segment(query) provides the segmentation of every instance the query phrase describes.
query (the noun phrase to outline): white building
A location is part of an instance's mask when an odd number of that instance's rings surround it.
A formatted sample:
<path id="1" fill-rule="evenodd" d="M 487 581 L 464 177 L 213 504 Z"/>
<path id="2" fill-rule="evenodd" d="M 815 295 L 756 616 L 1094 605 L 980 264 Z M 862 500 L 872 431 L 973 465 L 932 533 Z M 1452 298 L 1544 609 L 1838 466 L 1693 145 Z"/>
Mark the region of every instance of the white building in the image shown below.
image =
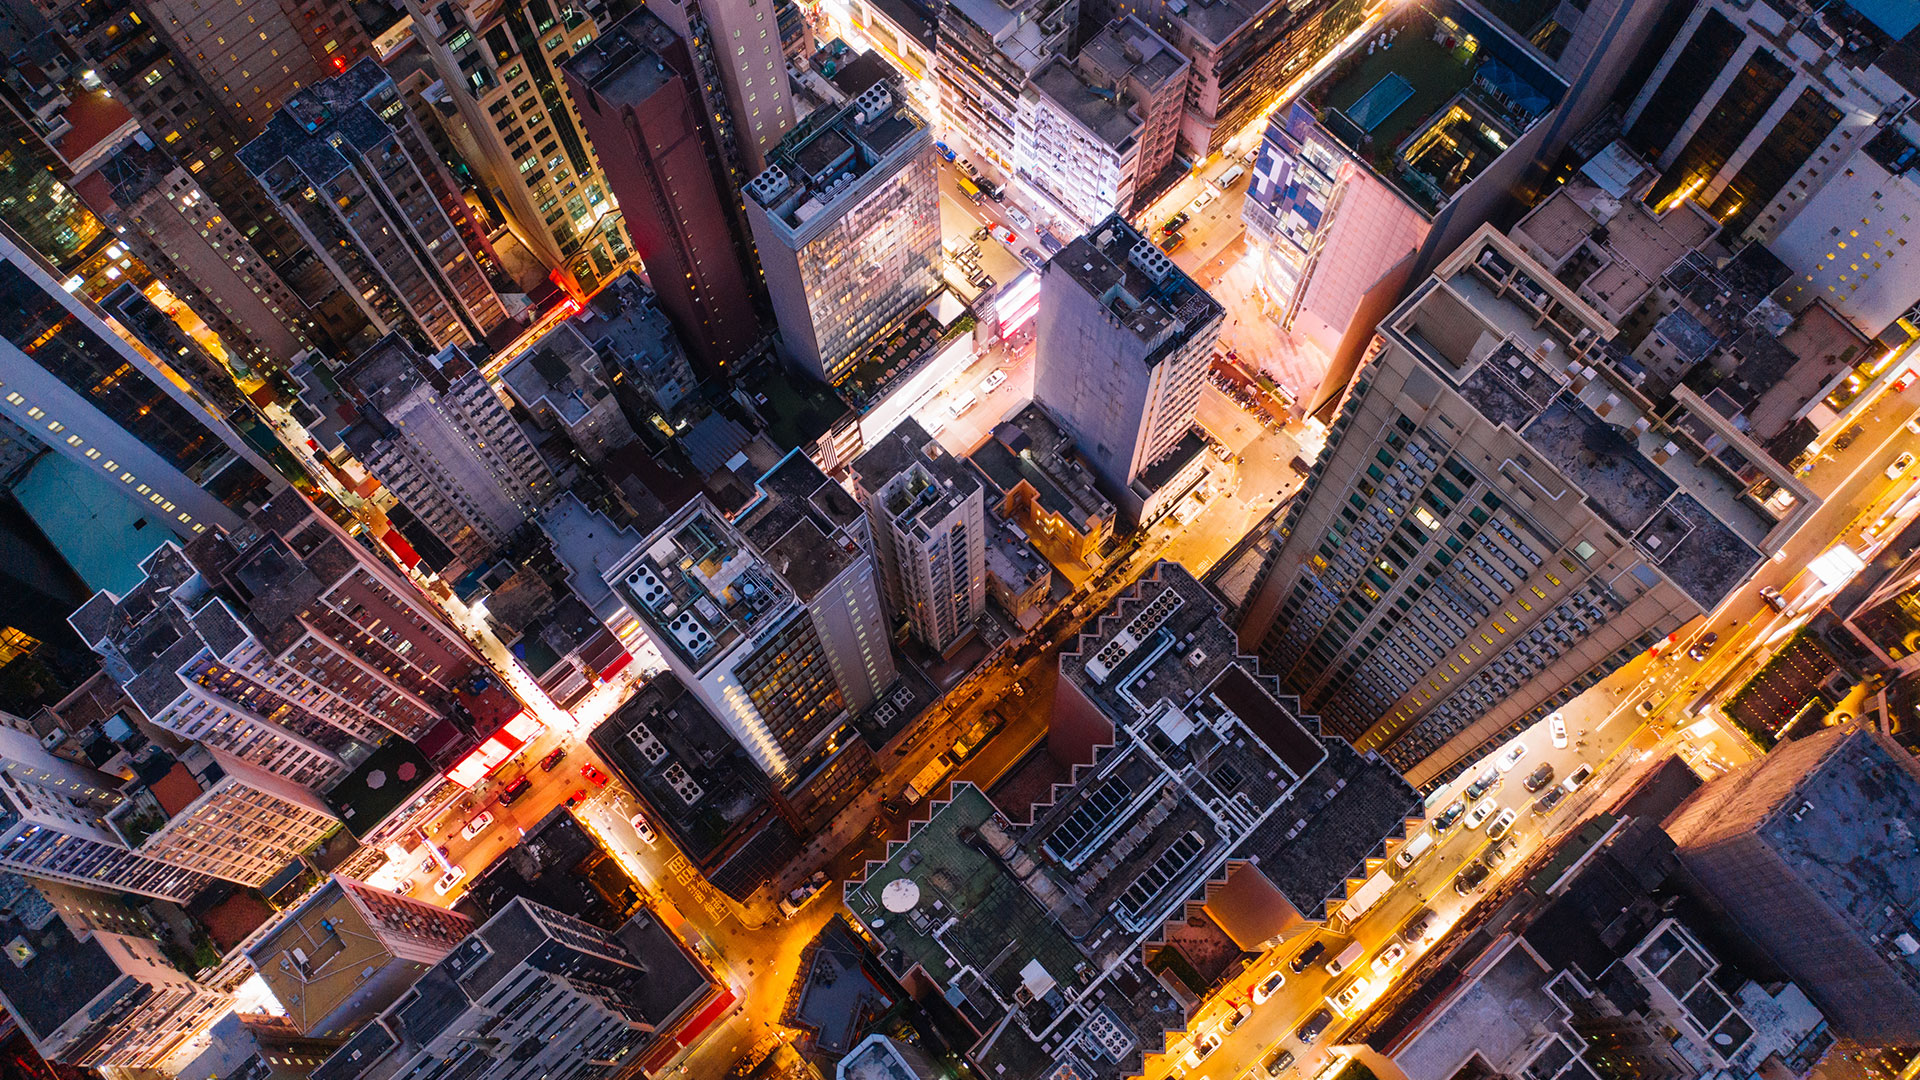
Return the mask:
<path id="1" fill-rule="evenodd" d="M 106 815 L 107 824 L 142 854 L 166 863 L 251 887 L 261 887 L 341 822 L 323 801 L 306 788 L 223 753 L 195 744 L 176 756 L 152 748 L 134 761 L 139 781 L 123 789 L 127 798 Z"/>
<path id="2" fill-rule="evenodd" d="M 891 606 L 897 614 L 905 617 L 915 636 L 933 650 L 948 656 L 971 635 L 976 621 L 984 614 L 986 598 L 986 531 L 984 490 L 977 473 L 949 454 L 913 419 L 907 419 L 884 439 L 868 448 L 852 465 L 856 492 L 865 506 Z"/>
<path id="3" fill-rule="evenodd" d="M 1807 199 L 1805 207 L 1767 246 L 1796 272 L 1781 296 L 1794 309 L 1821 299 L 1866 335 L 1874 337 L 1920 302 L 1920 245 L 1915 244 L 1913 221 L 1920 220 L 1920 180 L 1912 170 L 1920 158 L 1914 139 L 1920 135 L 1910 120 L 1886 128 L 1846 159 L 1844 168 Z"/>

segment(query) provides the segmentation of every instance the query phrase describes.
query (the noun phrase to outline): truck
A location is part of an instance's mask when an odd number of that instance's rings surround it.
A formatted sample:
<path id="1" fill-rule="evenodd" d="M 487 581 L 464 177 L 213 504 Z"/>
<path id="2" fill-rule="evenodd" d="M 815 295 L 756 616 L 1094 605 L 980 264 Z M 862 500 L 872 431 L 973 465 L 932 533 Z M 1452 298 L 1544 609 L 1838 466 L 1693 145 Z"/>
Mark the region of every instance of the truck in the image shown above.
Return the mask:
<path id="1" fill-rule="evenodd" d="M 1432 832 L 1422 830 L 1396 854 L 1394 861 L 1397 866 L 1403 870 L 1409 869 L 1423 854 L 1433 846 L 1434 840 Z"/>
<path id="2" fill-rule="evenodd" d="M 1330 976 L 1336 976 L 1361 959 L 1365 952 L 1365 947 L 1358 941 L 1353 941 L 1324 966 Z"/>
<path id="3" fill-rule="evenodd" d="M 1370 877 L 1348 900 L 1338 912 L 1338 920 L 1348 925 L 1369 909 L 1390 891 L 1396 882 L 1391 873 L 1383 868 Z"/>
<path id="4" fill-rule="evenodd" d="M 963 174 L 958 174 L 955 178 L 957 186 L 973 201 L 978 202 L 982 199 L 983 193 L 977 184 L 969 177 Z"/>
<path id="5" fill-rule="evenodd" d="M 908 784 L 903 796 L 909 803 L 916 802 L 932 794 L 935 788 L 947 775 L 953 767 L 954 762 L 951 755 L 943 752 L 919 771 Z"/>

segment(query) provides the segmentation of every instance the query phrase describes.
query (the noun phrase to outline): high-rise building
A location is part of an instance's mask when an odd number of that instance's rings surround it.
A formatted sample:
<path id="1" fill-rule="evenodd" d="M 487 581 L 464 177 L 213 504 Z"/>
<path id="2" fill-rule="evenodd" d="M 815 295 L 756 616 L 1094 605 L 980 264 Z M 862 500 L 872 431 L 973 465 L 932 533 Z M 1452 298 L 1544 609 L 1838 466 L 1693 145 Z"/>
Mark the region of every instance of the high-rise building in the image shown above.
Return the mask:
<path id="1" fill-rule="evenodd" d="M 896 679 L 881 584 L 868 550 L 866 519 L 857 503 L 796 450 L 759 480 L 759 497 L 730 522 L 703 495 L 670 516 L 640 547 L 605 572 L 605 579 L 658 646 L 669 667 L 707 706 L 767 774 L 783 785 L 800 783 L 857 740 L 847 727 L 848 718 L 878 700 Z"/>
<path id="2" fill-rule="evenodd" d="M 393 82 L 371 57 L 365 57 L 339 74 L 302 88 L 283 103 L 259 136 L 239 151 L 238 157 L 362 311 L 377 336 L 401 331 L 436 349 L 452 344 L 479 344 L 510 319 L 488 275 L 494 261 L 490 245 Z"/>
<path id="3" fill-rule="evenodd" d="M 671 1036 L 675 1027 L 710 996 L 712 984 L 689 950 L 645 911 L 614 932 L 518 897 L 469 935 L 374 1022 L 370 1022 L 312 1073 L 313 1080 L 383 1080 L 446 1069 L 473 1080 L 507 1080 L 522 1076 L 563 1076 L 587 1080 L 611 1080 L 628 1072 L 642 1053 Z"/>
<path id="4" fill-rule="evenodd" d="M 1191 465 L 1204 457 L 1204 442 L 1193 433 L 1194 415 L 1224 318 L 1224 308 L 1151 242 L 1115 214 L 1066 246 L 1043 268 L 1035 334 L 1036 362 L 1034 398 L 1069 432 L 1114 501 L 1136 522 L 1153 521 L 1192 486 Z"/>
<path id="5" fill-rule="evenodd" d="M 1276 533 L 1279 538 L 1246 605 L 1239 640 L 1335 732 L 1383 755 L 1423 788 L 1438 784 L 1688 621 L 1716 608 L 1797 526 L 1764 508 L 1749 483 L 1711 455 L 1696 452 L 1696 426 L 1738 447 L 1753 466 L 1787 486 L 1792 476 L 1710 407 L 1662 418 L 1610 358 L 1615 328 L 1506 237 L 1485 226 L 1382 324 L 1376 353 L 1349 389 L 1325 448 Z"/>
<path id="6" fill-rule="evenodd" d="M 130 334 L 81 298 L 68 292 L 49 266 L 0 229 L 0 307 L 11 313 L 0 333 L 0 413 L 53 450 L 88 469 L 97 469 L 177 536 L 192 537 L 212 526 L 232 530 L 279 485 L 274 471 L 183 378 Z"/>
<path id="7" fill-rule="evenodd" d="M 662 5 L 656 11 L 675 35 L 689 45 L 699 66 L 718 72 L 717 87 L 710 76 L 699 81 L 707 114 L 714 116 L 724 156 L 739 157 L 729 167 L 750 176 L 764 168 L 773 150 L 795 125 L 797 118 L 788 83 L 777 5 L 768 0 L 702 0 L 696 3 Z"/>
<path id="8" fill-rule="evenodd" d="M 1080 0 L 953 0 L 938 7 L 936 71 L 940 84 L 942 118 L 948 131 L 1011 174 L 1020 163 L 1016 150 L 1021 95 L 1030 77 L 1048 61 L 1071 50 L 1079 18 Z"/>
<path id="9" fill-rule="evenodd" d="M 658 409 L 670 412 L 695 392 L 697 380 L 684 345 L 661 308 L 657 294 L 635 273 L 622 274 L 596 295 L 572 321 L 572 326 L 594 346 L 603 363 L 615 368 L 626 387 L 648 396 Z"/>
<path id="10" fill-rule="evenodd" d="M 4 768 L 9 783 L 0 786 L 0 868 L 37 879 L 184 902 L 215 881 L 208 875 L 149 856 L 130 845 L 124 833 L 109 823 L 109 815 L 124 802 L 120 778 L 56 757 L 23 731 L 0 727 L 0 768 Z"/>
<path id="11" fill-rule="evenodd" d="M 1920 303 L 1920 245 L 1911 244 L 1910 223 L 1920 216 L 1920 124 L 1908 117 L 1882 128 L 1849 156 L 1840 175 L 1833 176 L 1804 199 L 1804 206 L 1768 243 L 1768 248 L 1796 272 L 1779 298 L 1796 312 L 1822 300 L 1867 336 L 1876 336 Z"/>
<path id="12" fill-rule="evenodd" d="M 747 213 L 787 354 L 803 368 L 829 384 L 838 383 L 853 366 L 861 346 L 924 305 L 940 287 L 939 186 L 931 135 L 920 116 L 895 99 L 891 83 L 883 80 L 834 112 L 813 115 L 770 155 L 767 168 L 746 185 Z"/>
<path id="13" fill-rule="evenodd" d="M 153 1068 L 232 1009 L 232 997 L 202 985 L 178 971 L 153 938 L 82 924 L 69 924 L 58 909 L 29 895 L 15 898 L 0 916 L 0 931 L 8 940 L 8 963 L 0 966 L 0 999 L 39 1055 L 48 1061 L 79 1067 Z"/>
<path id="14" fill-rule="evenodd" d="M 1795 980 L 1829 1017 L 1836 1031 L 1865 1045 L 1913 1045 L 1920 1036 L 1920 972 L 1914 920 L 1920 916 L 1920 860 L 1915 860 L 1912 823 L 1920 812 L 1920 769 L 1909 751 L 1869 725 L 1848 724 L 1780 744 L 1760 760 L 1710 782 L 1667 820 L 1682 863 L 1713 900 Z"/>
<path id="15" fill-rule="evenodd" d="M 584 126 L 597 152 L 657 299 L 697 361 L 703 379 L 718 375 L 747 354 L 760 338 L 749 254 L 742 249 L 738 220 L 730 209 L 730 173 L 703 105 L 702 84 L 688 43 L 649 8 L 635 12 L 574 54 L 562 69 Z"/>
<path id="16" fill-rule="evenodd" d="M 476 925 L 467 916 L 336 874 L 275 923 L 271 931 L 247 948 L 247 956 L 299 1034 L 320 1037 L 345 1037 L 390 1005 L 473 931 Z"/>
<path id="17" fill-rule="evenodd" d="M 613 387 L 621 372 L 607 363 L 584 334 L 580 322 L 570 320 L 544 335 L 499 372 L 499 383 L 542 429 L 560 432 L 589 463 L 602 461 L 609 452 L 633 441 L 635 435 Z"/>
<path id="18" fill-rule="evenodd" d="M 1660 210 L 1683 196 L 1699 203 L 1726 226 L 1726 236 L 1772 239 L 1809 204 L 1810 196 L 1852 167 L 1853 152 L 1874 136 L 1886 118 L 1912 100 L 1916 85 L 1899 42 L 1920 25 L 1920 12 L 1909 6 L 1842 1 L 1811 11 L 1784 0 L 1745 4 L 1708 0 L 1695 6 L 1624 113 L 1624 136 L 1629 145 L 1664 171 L 1642 198 Z"/>
<path id="19" fill-rule="evenodd" d="M 413 21 L 412 38 L 431 61 L 443 93 L 463 121 L 459 151 L 476 173 L 489 198 L 518 226 L 517 232 L 547 266 L 571 276 L 583 294 L 590 294 L 632 259 L 601 165 L 586 140 L 571 94 L 555 69 L 605 31 L 608 5 L 554 5 L 541 0 L 523 0 L 495 5 L 435 4 L 412 0 L 405 6 Z"/>
<path id="20" fill-rule="evenodd" d="M 398 335 L 388 335 L 342 371 L 338 382 L 360 409 L 360 420 L 342 436 L 364 466 L 463 563 L 482 561 L 531 518 L 555 491 L 555 478 L 464 348 L 451 345 L 425 357 Z"/>
<path id="21" fill-rule="evenodd" d="M 977 472 L 946 452 L 916 421 L 908 417 L 883 440 L 867 448 L 851 467 L 855 490 L 868 515 L 875 555 L 882 569 L 888 599 L 895 614 L 905 618 L 914 636 L 938 653 L 949 654 L 969 637 L 977 620 L 984 614 L 986 597 L 985 564 L 987 542 L 984 487 Z"/>
<path id="22" fill-rule="evenodd" d="M 1056 56 L 1035 71 L 1021 96 L 1015 145 L 1016 176 L 1061 217 L 1082 229 L 1113 214 L 1130 215 L 1137 199 L 1172 162 L 1187 98 L 1189 60 L 1134 16 L 1115 21 L 1086 43 L 1073 61 Z"/>
<path id="23" fill-rule="evenodd" d="M 466 646 L 410 588 L 300 499 L 286 494 L 230 533 L 203 535 L 186 549 L 164 545 L 145 562 L 146 579 L 124 598 L 99 592 L 69 620 L 147 721 L 183 737 L 196 740 L 309 787 L 320 787 L 390 733 L 417 740 L 442 719 L 453 700 L 454 687 L 476 664 Z"/>

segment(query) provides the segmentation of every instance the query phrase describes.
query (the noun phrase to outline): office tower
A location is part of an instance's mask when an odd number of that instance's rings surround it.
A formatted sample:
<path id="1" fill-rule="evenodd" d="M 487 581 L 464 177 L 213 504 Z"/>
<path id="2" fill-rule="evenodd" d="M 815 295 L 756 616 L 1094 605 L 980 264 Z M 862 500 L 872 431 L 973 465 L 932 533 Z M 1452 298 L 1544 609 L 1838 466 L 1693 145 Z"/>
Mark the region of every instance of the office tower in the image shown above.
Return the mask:
<path id="1" fill-rule="evenodd" d="M 913 836 L 846 889 L 852 915 L 877 933 L 939 917 L 939 935 L 895 933 L 880 960 L 896 977 L 926 978 L 935 992 L 962 997 L 960 1040 L 971 1065 L 983 1075 L 1029 1080 L 1065 1071 L 1088 1080 L 1118 1080 L 1142 1074 L 1147 1055 L 1181 1055 L 1170 1036 L 1200 1017 L 1204 994 L 1176 994 L 1152 974 L 1168 959 L 1168 926 L 1204 921 L 1239 950 L 1260 953 L 1281 940 L 1314 932 L 1419 805 L 1419 797 L 1390 767 L 1321 732 L 1237 651 L 1219 599 L 1176 564 L 1160 561 L 1086 626 L 1096 628 L 1062 651 L 1048 738 L 1050 754 L 1073 775 L 1033 803 L 997 804 L 970 783 L 955 784 Z M 964 953 L 1002 971 L 1002 977 L 974 979 L 961 964 L 941 963 L 943 942 L 963 942 Z"/>
<path id="2" fill-rule="evenodd" d="M 124 802 L 120 778 L 53 756 L 29 735 L 10 727 L 0 728 L 0 764 L 10 782 L 0 786 L 0 868 L 37 879 L 184 902 L 215 881 L 206 874 L 149 856 L 130 844 L 124 834 L 109 823 L 109 815 Z"/>
<path id="3" fill-rule="evenodd" d="M 1374 32 L 1333 61 L 1267 129 L 1243 208 L 1250 244 L 1259 254 L 1258 282 L 1282 326 L 1334 360 L 1308 412 L 1321 415 L 1334 406 L 1381 317 L 1482 223 L 1498 216 L 1544 164 L 1568 84 L 1505 27 L 1452 0 L 1419 0 L 1393 10 Z"/>
<path id="4" fill-rule="evenodd" d="M 1811 195 L 1848 168 L 1854 151 L 1875 135 L 1885 118 L 1912 99 L 1901 40 L 1920 24 L 1920 10 L 1904 5 L 1841 2 L 1812 11 L 1784 1 L 1744 4 L 1705 0 L 1693 10 L 1624 113 L 1625 141 L 1664 172 L 1643 199 L 1660 210 L 1683 196 L 1700 204 L 1725 225 L 1727 237 L 1771 239 L 1806 206 Z"/>
<path id="5" fill-rule="evenodd" d="M 510 320 L 488 276 L 494 262 L 491 248 L 392 81 L 372 58 L 366 56 L 337 75 L 309 85 L 287 99 L 258 136 L 237 153 L 241 161 L 324 264 L 342 290 L 350 293 L 377 335 L 404 332 L 437 349 L 450 344 L 478 344 Z"/>
<path id="6" fill-rule="evenodd" d="M 122 787 L 124 800 L 106 815 L 107 824 L 143 855 L 176 866 L 254 888 L 262 887 L 341 822 L 326 804 L 303 786 L 217 750 L 193 743 L 176 755 L 150 744 L 133 757 L 135 780 Z"/>
<path id="7" fill-rule="evenodd" d="M 1661 418 L 1609 356 L 1615 329 L 1506 237 L 1485 226 L 1383 323 L 1375 356 L 1351 386 L 1324 450 L 1277 532 L 1280 539 L 1246 605 L 1239 640 L 1335 732 L 1382 754 L 1418 786 L 1433 787 L 1690 620 L 1717 607 L 1796 526 L 1763 509 L 1748 483 L 1698 447 L 1694 430 L 1712 431 L 1778 484 L 1792 485 L 1791 474 L 1698 398 L 1677 417 Z"/>
<path id="8" fill-rule="evenodd" d="M 247 948 L 247 957 L 300 1035 L 343 1038 L 385 1009 L 474 930 L 474 922 L 464 915 L 335 874 Z"/>
<path id="9" fill-rule="evenodd" d="M 482 561 L 534 515 L 556 489 L 554 477 L 463 347 L 449 345 L 425 357 L 399 335 L 389 335 L 340 372 L 339 383 L 359 408 L 360 420 L 342 436 L 369 472 L 465 564 Z"/>
<path id="10" fill-rule="evenodd" d="M 1920 245 L 1911 244 L 1910 223 L 1920 215 L 1920 178 L 1913 170 L 1920 161 L 1920 125 L 1908 117 L 1882 128 L 1847 158 L 1842 171 L 1804 198 L 1805 206 L 1767 244 L 1796 274 L 1781 291 L 1781 301 L 1796 312 L 1818 300 L 1826 303 L 1866 335 L 1876 336 L 1920 303 Z"/>
<path id="11" fill-rule="evenodd" d="M 562 69 L 586 131 L 596 151 L 657 298 L 694 357 L 702 380 L 718 376 L 752 350 L 760 336 L 753 304 L 752 264 L 738 240 L 737 225 L 731 217 L 729 171 L 706 119 L 700 82 L 689 46 L 650 8 L 635 12 L 577 53 Z"/>
<path id="12" fill-rule="evenodd" d="M 746 186 L 747 214 L 787 354 L 803 368 L 831 385 L 851 369 L 861 347 L 926 302 L 939 288 L 940 235 L 936 159 L 924 121 L 894 98 L 890 82 L 881 81 L 835 112 L 796 131 L 770 156 L 768 166 Z"/>
<path id="13" fill-rule="evenodd" d="M 703 0 L 699 3 L 661 5 L 655 11 L 674 35 L 689 46 L 694 61 L 707 76 L 688 79 L 691 86 L 700 86 L 706 114 L 715 116 L 716 134 L 723 143 L 722 152 L 731 169 L 751 176 L 764 168 L 773 150 L 795 126 L 796 116 L 786 75 L 778 12 L 770 0 Z"/>
<path id="14" fill-rule="evenodd" d="M 639 548 L 605 572 L 605 579 L 658 646 L 670 670 L 702 700 L 763 770 L 782 785 L 800 782 L 836 753 L 836 742 L 859 741 L 844 729 L 848 716 L 873 704 L 895 679 L 880 584 L 866 547 L 865 518 L 854 500 L 796 451 L 758 481 L 759 496 L 735 521 L 728 520 L 702 495 L 668 518 Z"/>
<path id="15" fill-rule="evenodd" d="M 711 984 L 693 955 L 645 910 L 614 933 L 522 898 L 514 900 L 472 933 L 371 1024 L 366 1025 L 312 1074 L 313 1080 L 383 1080 L 447 1067 L 472 1080 L 504 1080 L 525 1075 L 607 1080 L 626 1074 L 646 1050 L 670 1038 L 680 1022 L 708 996 Z"/>
<path id="16" fill-rule="evenodd" d="M 283 367 L 317 342 L 304 304 L 243 236 L 238 226 L 184 167 L 163 152 L 143 144 L 144 135 L 121 146 L 80 188 L 95 212 L 162 282 L 207 323 L 240 365 L 257 370 Z"/>
<path id="17" fill-rule="evenodd" d="M 1057 214 L 1080 230 L 1113 214 L 1130 215 L 1137 199 L 1172 162 L 1186 103 L 1190 62 L 1134 16 L 1113 22 L 1088 42 L 1072 62 L 1057 56 L 1036 70 L 1021 96 L 1014 154 L 1019 176 Z"/>
<path id="18" fill-rule="evenodd" d="M 518 226 L 515 232 L 545 265 L 572 278 L 580 295 L 589 295 L 633 258 L 604 174 L 585 138 L 572 98 L 555 69 L 605 30 L 606 6 L 596 4 L 597 11 L 540 0 L 521 0 L 482 8 L 411 1 L 405 6 L 413 21 L 413 40 L 430 59 L 445 98 L 460 115 L 460 154 L 475 171 L 485 196 Z"/>
<path id="19" fill-rule="evenodd" d="M 85 301 L 65 290 L 50 268 L 0 230 L 0 309 L 13 313 L 0 332 L 0 414 L 67 459 L 118 481 L 121 491 L 179 537 L 192 537 L 211 527 L 236 529 L 250 508 L 263 502 L 279 483 L 274 472 L 183 379 Z"/>
<path id="20" fill-rule="evenodd" d="M 1191 5 L 1174 0 L 1155 0 L 1141 7 L 1169 42 L 1192 61 L 1192 83 L 1181 137 L 1188 154 L 1198 158 L 1218 153 L 1256 117 L 1273 106 L 1286 86 L 1339 46 L 1362 22 L 1368 5 L 1357 0 L 1241 0 Z"/>
<path id="21" fill-rule="evenodd" d="M 1781 744 L 1759 760 L 1711 781 L 1667 820 L 1683 864 L 1714 901 L 1800 985 L 1827 1015 L 1838 1033 L 1866 1045 L 1912 1045 L 1920 1036 L 1920 969 L 1915 969 L 1914 918 L 1920 911 L 1920 864 L 1914 857 L 1911 823 L 1920 812 L 1920 773 L 1910 752 L 1870 726 L 1849 723 Z"/>
<path id="22" fill-rule="evenodd" d="M 464 644 L 412 590 L 298 498 L 283 495 L 228 535 L 208 534 L 184 549 L 166 544 L 147 559 L 145 581 L 123 598 L 99 592 L 69 620 L 146 720 L 185 738 L 197 740 L 308 787 L 321 787 L 390 733 L 418 740 L 443 718 L 461 681 L 477 663 Z"/>
<path id="23" fill-rule="evenodd" d="M 865 508 L 890 607 L 905 618 L 915 638 L 942 655 L 949 655 L 968 638 L 985 609 L 986 529 L 983 486 L 977 473 L 949 454 L 910 417 L 880 442 L 871 446 L 852 464 L 855 493 Z"/>
<path id="24" fill-rule="evenodd" d="M 629 272 L 609 282 L 571 322 L 577 331 L 593 344 L 603 363 L 614 367 L 628 388 L 644 393 L 659 410 L 671 412 L 696 390 L 696 377 L 686 349 L 660 305 L 658 295 L 636 274 Z"/>
<path id="25" fill-rule="evenodd" d="M 588 462 L 601 462 L 608 452 L 633 441 L 635 434 L 615 394 L 613 384 L 622 372 L 606 363 L 583 332 L 579 321 L 568 321 L 548 332 L 499 372 L 499 382 L 542 429 L 561 433 Z"/>
<path id="26" fill-rule="evenodd" d="M 156 1069 L 166 1058 L 232 1009 L 232 997 L 203 986 L 176 969 L 153 938 L 66 920 L 62 913 L 29 890 L 17 890 L 0 916 L 0 934 L 6 937 L 9 963 L 0 965 L 0 1000 L 42 1059 L 79 1068 Z"/>
<path id="27" fill-rule="evenodd" d="M 1109 494 L 1136 523 L 1153 520 L 1184 493 L 1166 467 L 1176 464 L 1182 474 L 1194 458 L 1193 417 L 1224 317 L 1224 309 L 1150 241 L 1115 214 L 1066 246 L 1043 268 L 1036 330 L 1035 400 L 1071 434 Z"/>
<path id="28" fill-rule="evenodd" d="M 1017 116 L 1022 91 L 1031 76 L 1046 62 L 1071 50 L 1079 15 L 1080 0 L 951 0 L 939 7 L 936 69 L 940 84 L 942 117 L 947 130 L 1010 173 L 1020 164 L 1016 151 Z"/>

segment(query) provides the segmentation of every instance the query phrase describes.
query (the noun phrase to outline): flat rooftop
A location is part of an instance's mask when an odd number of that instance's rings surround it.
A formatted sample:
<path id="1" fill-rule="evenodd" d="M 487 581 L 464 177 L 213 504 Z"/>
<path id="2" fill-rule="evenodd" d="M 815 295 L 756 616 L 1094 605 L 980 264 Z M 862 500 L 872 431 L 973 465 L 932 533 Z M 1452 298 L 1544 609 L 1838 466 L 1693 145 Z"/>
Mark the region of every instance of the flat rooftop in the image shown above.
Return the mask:
<path id="1" fill-rule="evenodd" d="M 1567 1009 L 1548 992 L 1547 985 L 1556 974 L 1516 938 L 1498 959 L 1444 1002 L 1419 1033 L 1392 1056 L 1409 1080 L 1451 1080 L 1477 1052 L 1497 1071 L 1549 1030 L 1571 1037 Z"/>
<path id="2" fill-rule="evenodd" d="M 1097 490 L 1092 474 L 1078 462 L 1072 441 L 1038 404 L 1029 404 L 1011 419 L 996 426 L 992 437 L 969 454 L 969 460 L 1001 499 L 1024 483 L 1031 487 L 1041 508 L 1070 522 L 1084 534 L 1115 518 L 1115 507 Z"/>
<path id="3" fill-rule="evenodd" d="M 1135 139 L 1145 120 L 1110 87 L 1100 86 L 1101 93 L 1095 93 L 1095 84 L 1064 58 L 1057 57 L 1044 64 L 1031 78 L 1030 86 L 1077 122 L 1091 135 L 1115 151 L 1123 149 Z"/>
<path id="4" fill-rule="evenodd" d="M 1151 242 L 1116 213 L 1067 245 L 1048 262 L 1042 274 L 1043 296 L 1056 278 L 1065 277 L 1098 301 L 1147 348 L 1143 363 L 1150 368 L 1223 313 L 1220 303 L 1177 267 L 1155 243 Z"/>
<path id="5" fill-rule="evenodd" d="M 605 581 L 626 604 L 664 632 L 650 635 L 698 671 L 743 636 L 753 634 L 796 602 L 793 591 L 706 497 L 697 498 L 670 517 L 635 551 L 606 571 Z"/>
<path id="6" fill-rule="evenodd" d="M 815 111 L 784 138 L 769 157 L 767 167 L 746 184 L 745 195 L 798 245 L 800 231 L 812 220 L 851 203 L 869 189 L 858 180 L 875 171 L 897 172 L 907 157 L 932 146 L 924 119 L 896 98 L 891 81 L 876 84 L 839 109 Z"/>

